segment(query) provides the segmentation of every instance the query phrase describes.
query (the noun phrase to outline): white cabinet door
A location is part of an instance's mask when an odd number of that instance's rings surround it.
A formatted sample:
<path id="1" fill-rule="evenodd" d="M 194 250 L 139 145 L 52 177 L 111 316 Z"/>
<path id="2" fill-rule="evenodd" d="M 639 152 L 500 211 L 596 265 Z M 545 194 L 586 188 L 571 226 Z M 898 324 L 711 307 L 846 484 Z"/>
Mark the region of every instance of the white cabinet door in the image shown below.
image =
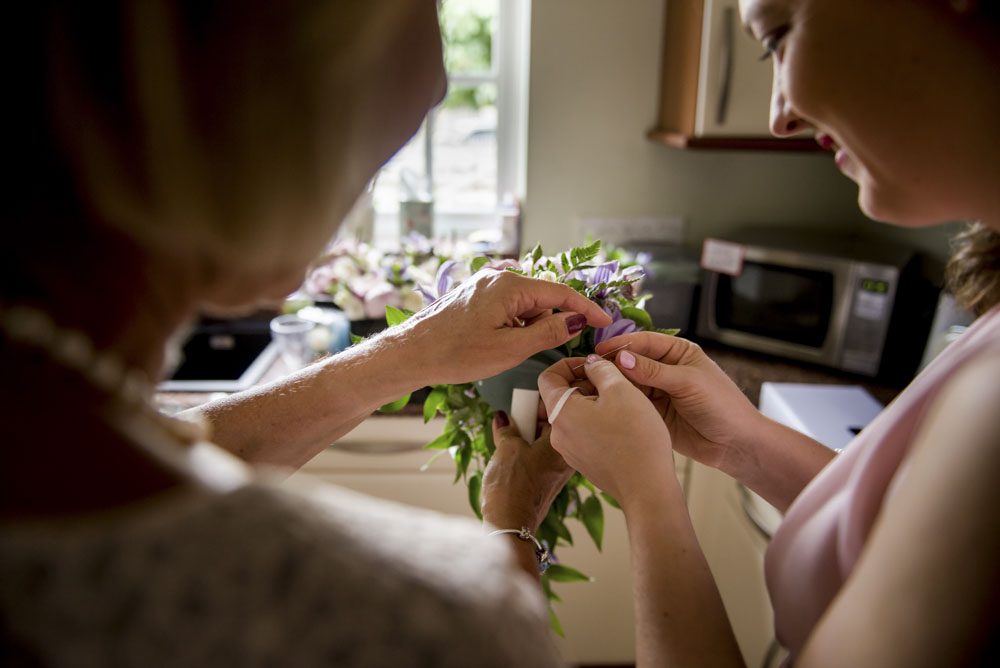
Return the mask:
<path id="1" fill-rule="evenodd" d="M 748 666 L 762 666 L 770 653 L 774 635 L 773 626 L 773 613 L 764 580 L 764 554 L 769 540 L 747 516 L 744 510 L 744 498 L 737 482 L 720 472 L 696 463 L 691 471 L 688 484 L 689 508 L 697 536 L 717 584 L 741 651 Z"/>
<path id="2" fill-rule="evenodd" d="M 737 0 L 705 0 L 704 8 L 695 133 L 700 136 L 770 136 L 768 119 L 773 66 L 770 60 L 760 60 L 764 48 L 743 30 Z"/>

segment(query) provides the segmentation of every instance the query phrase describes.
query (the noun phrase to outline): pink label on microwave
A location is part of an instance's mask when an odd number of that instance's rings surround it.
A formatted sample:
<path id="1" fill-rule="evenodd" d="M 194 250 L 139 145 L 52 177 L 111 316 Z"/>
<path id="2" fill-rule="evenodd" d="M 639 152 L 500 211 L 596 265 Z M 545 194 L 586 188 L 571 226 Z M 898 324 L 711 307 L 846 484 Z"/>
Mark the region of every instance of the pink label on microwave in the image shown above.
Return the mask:
<path id="1" fill-rule="evenodd" d="M 736 276 L 742 273 L 745 249 L 744 245 L 710 238 L 706 238 L 703 243 L 700 264 L 705 270 Z"/>

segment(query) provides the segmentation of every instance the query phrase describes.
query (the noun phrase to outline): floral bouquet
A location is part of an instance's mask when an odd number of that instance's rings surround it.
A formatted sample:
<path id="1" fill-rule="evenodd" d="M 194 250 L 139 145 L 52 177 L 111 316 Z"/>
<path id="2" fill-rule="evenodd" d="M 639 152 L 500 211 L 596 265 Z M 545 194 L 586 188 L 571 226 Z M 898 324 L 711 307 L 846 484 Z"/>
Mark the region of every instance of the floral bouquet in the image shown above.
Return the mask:
<path id="1" fill-rule="evenodd" d="M 609 326 L 597 329 L 588 326 L 572 340 L 560 347 L 535 356 L 521 365 L 532 388 L 536 389 L 537 376 L 551 364 L 566 356 L 584 356 L 595 351 L 596 344 L 616 336 L 639 330 L 649 330 L 675 334 L 677 330 L 656 329 L 643 306 L 649 296 L 639 293 L 644 273 L 642 256 L 631 257 L 621 250 L 604 251 L 599 240 L 554 256 L 546 256 L 539 245 L 519 261 L 477 257 L 469 264 L 469 274 L 488 266 L 567 285 L 599 304 L 614 320 Z M 423 405 L 425 423 L 440 413 L 445 417 L 443 433 L 425 446 L 429 449 L 450 453 L 456 465 L 455 483 L 462 478 L 467 485 L 470 506 L 481 520 L 480 497 L 484 471 L 495 449 L 491 426 L 494 412 L 510 400 L 511 384 L 502 382 L 506 375 L 519 373 L 516 369 L 491 379 L 456 385 L 437 385 L 432 388 Z M 560 545 L 573 545 L 573 536 L 567 524 L 568 517 L 581 522 L 597 547 L 601 549 L 604 525 L 604 503 L 618 509 L 618 503 L 576 472 L 556 498 L 538 530 L 537 537 L 556 556 Z M 551 604 L 559 599 L 551 587 L 553 582 L 589 581 L 590 577 L 567 565 L 555 562 L 541 577 L 542 587 L 550 603 L 550 622 L 561 636 L 562 630 Z M 452 260 L 440 265 L 432 286 L 421 286 L 421 293 L 429 301 L 440 297 L 459 282 L 454 276 L 461 264 Z M 391 325 L 405 320 L 410 314 L 402 310 L 389 308 L 387 318 Z M 402 408 L 408 398 L 404 398 L 382 409 Z"/>
<path id="2" fill-rule="evenodd" d="M 401 247 L 398 251 L 387 253 L 362 242 L 346 239 L 336 241 L 312 267 L 303 286 L 306 295 L 314 299 L 329 299 L 353 321 L 384 318 L 387 307 L 408 311 L 418 310 L 425 304 L 418 287 L 431 283 L 442 264 L 448 260 L 449 254 L 433 247 L 428 239 L 415 233 L 402 238 Z"/>

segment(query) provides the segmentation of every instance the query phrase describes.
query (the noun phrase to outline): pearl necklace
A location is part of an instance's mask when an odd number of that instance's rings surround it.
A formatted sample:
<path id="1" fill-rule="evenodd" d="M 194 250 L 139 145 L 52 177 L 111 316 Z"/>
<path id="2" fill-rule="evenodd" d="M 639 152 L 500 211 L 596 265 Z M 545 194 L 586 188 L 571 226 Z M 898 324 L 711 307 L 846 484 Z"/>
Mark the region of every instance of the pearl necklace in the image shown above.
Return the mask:
<path id="1" fill-rule="evenodd" d="M 93 387 L 117 401 L 122 409 L 144 415 L 188 443 L 209 440 L 207 425 L 203 418 L 185 419 L 166 417 L 153 406 L 154 387 L 142 370 L 126 366 L 119 356 L 109 351 L 99 352 L 88 337 L 81 332 L 58 327 L 48 315 L 37 309 L 25 306 L 4 307 L 0 304 L 0 334 L 13 343 L 34 348 L 46 354 L 49 359 L 81 376 Z"/>

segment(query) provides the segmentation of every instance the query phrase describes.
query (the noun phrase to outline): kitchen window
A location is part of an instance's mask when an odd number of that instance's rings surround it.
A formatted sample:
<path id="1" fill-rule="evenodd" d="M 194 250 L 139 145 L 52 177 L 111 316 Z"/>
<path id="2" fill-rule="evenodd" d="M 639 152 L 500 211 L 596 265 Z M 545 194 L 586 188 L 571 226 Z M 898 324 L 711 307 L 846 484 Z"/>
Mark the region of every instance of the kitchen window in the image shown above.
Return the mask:
<path id="1" fill-rule="evenodd" d="M 526 101 L 530 0 L 441 0 L 440 13 L 449 86 L 445 100 L 428 115 L 417 134 L 380 170 L 372 193 L 375 212 L 375 244 L 381 247 L 396 247 L 400 234 L 400 201 L 410 199 L 433 201 L 433 236 L 486 242 L 502 247 L 517 240 L 503 239 L 498 205 L 511 197 L 520 198 L 524 191 L 526 152 Z"/>

